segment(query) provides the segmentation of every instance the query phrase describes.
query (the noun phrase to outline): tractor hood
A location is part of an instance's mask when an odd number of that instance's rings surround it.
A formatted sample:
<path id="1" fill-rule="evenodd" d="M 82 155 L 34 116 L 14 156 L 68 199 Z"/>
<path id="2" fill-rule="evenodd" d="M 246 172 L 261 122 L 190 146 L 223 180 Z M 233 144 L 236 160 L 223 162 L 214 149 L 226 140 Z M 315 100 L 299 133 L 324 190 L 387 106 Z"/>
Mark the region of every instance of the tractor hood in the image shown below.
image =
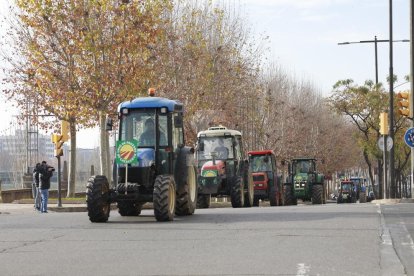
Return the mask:
<path id="1" fill-rule="evenodd" d="M 308 174 L 306 173 L 299 173 L 295 175 L 294 178 L 294 182 L 306 182 L 308 179 Z"/>
<path id="2" fill-rule="evenodd" d="M 208 161 L 205 163 L 203 165 L 201 169 L 201 176 L 206 177 L 215 177 L 219 175 L 224 175 L 225 173 L 225 165 L 224 161 L 220 160 L 216 160 L 214 165 L 213 162 L 214 161 Z"/>

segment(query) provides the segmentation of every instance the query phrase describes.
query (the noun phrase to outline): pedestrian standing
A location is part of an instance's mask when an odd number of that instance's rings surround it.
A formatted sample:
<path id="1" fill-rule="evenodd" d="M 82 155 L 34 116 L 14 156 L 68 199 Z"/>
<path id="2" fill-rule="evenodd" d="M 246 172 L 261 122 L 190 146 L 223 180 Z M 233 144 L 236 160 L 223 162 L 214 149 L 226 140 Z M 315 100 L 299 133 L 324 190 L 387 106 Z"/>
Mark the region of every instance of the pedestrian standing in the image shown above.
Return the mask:
<path id="1" fill-rule="evenodd" d="M 55 169 L 51 166 L 48 165 L 46 161 L 42 161 L 39 180 L 40 180 L 39 186 L 40 190 L 41 198 L 41 213 L 47 213 L 47 206 L 49 194 L 50 184 L 50 179 L 52 176 Z"/>
<path id="2" fill-rule="evenodd" d="M 33 171 L 33 175 L 32 192 L 34 200 L 34 206 L 35 210 L 40 211 L 41 203 L 41 197 L 39 191 L 39 179 L 40 175 L 41 165 L 40 163 L 37 163 Z"/>

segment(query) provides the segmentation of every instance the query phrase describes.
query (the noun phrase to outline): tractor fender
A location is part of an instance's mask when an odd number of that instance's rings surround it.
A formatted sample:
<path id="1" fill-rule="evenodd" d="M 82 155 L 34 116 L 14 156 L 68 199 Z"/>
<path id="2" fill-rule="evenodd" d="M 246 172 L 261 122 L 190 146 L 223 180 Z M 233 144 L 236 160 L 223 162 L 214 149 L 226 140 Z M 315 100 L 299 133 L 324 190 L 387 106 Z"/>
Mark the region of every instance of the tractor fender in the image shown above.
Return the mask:
<path id="1" fill-rule="evenodd" d="M 175 154 L 176 159 L 175 162 L 174 174 L 175 182 L 177 187 L 177 191 L 185 187 L 188 175 L 188 167 L 195 167 L 194 152 L 194 148 L 186 146 L 184 146 L 176 149 Z"/>

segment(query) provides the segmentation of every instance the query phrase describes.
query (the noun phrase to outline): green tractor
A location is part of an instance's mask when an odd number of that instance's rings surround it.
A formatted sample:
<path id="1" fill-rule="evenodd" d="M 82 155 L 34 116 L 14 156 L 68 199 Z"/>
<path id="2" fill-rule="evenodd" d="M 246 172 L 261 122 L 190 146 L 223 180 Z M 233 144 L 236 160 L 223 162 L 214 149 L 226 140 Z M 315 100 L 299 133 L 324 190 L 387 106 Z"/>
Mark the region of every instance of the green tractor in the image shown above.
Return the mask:
<path id="1" fill-rule="evenodd" d="M 246 207 L 251 207 L 253 204 L 254 188 L 252 176 L 250 172 L 247 158 L 245 157 L 242 145 L 242 136 L 239 131 L 228 129 L 222 125 L 215 127 L 211 127 L 207 130 L 199 132 L 197 136 L 197 145 L 196 158 L 200 174 L 198 177 L 198 208 L 209 208 L 212 195 L 213 197 L 225 197 L 230 196 L 231 202 L 233 208 Z"/>
<path id="2" fill-rule="evenodd" d="M 197 184 L 196 169 L 194 159 L 194 148 L 184 146 L 183 113 L 183 106 L 180 102 L 152 96 L 139 98 L 121 103 L 118 108 L 119 127 L 118 131 L 119 135 L 118 140 L 122 146 L 117 149 L 117 157 L 135 160 L 130 163 L 114 163 L 114 180 L 111 188 L 106 177 L 99 175 L 90 177 L 87 185 L 86 198 L 88 215 L 91 222 L 106 222 L 109 217 L 111 203 L 117 203 L 118 211 L 121 216 L 136 216 L 140 215 L 142 207 L 147 202 L 153 202 L 154 214 L 157 221 L 172 221 L 175 215 L 181 216 L 192 215 L 195 211 L 197 199 Z M 107 130 L 112 130 L 112 121 L 107 120 Z M 135 149 L 132 145 L 136 145 Z"/>
<path id="3" fill-rule="evenodd" d="M 324 175 L 317 172 L 316 169 L 316 159 L 312 158 L 294 158 L 288 165 L 288 174 L 287 180 L 284 186 L 283 199 L 284 197 L 284 205 L 297 205 L 297 199 L 300 199 L 304 201 L 310 201 L 314 204 L 322 204 L 326 203 L 325 187 L 324 180 Z"/>

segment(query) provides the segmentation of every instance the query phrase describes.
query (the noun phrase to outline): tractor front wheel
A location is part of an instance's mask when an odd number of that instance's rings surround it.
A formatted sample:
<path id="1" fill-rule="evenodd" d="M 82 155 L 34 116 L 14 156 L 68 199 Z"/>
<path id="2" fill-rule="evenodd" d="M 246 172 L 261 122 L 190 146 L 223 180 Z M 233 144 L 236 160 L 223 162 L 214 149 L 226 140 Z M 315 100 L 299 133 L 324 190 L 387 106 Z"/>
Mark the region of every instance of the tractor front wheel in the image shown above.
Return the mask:
<path id="1" fill-rule="evenodd" d="M 283 193 L 284 199 L 284 205 L 294 205 L 295 201 L 293 194 L 293 190 L 291 185 L 285 185 L 284 188 L 284 195 Z"/>
<path id="2" fill-rule="evenodd" d="M 144 203 L 138 203 L 130 201 L 121 201 L 117 203 L 118 211 L 121 216 L 140 216 L 143 204 Z"/>
<path id="3" fill-rule="evenodd" d="M 257 196 L 255 196 L 253 202 L 253 206 L 258 207 L 260 203 L 259 204 L 260 198 Z"/>
<path id="4" fill-rule="evenodd" d="M 242 178 L 240 177 L 234 177 L 232 183 L 231 192 L 230 197 L 231 195 L 231 203 L 233 208 L 239 208 L 244 206 L 244 186 L 242 182 Z"/>
<path id="5" fill-rule="evenodd" d="M 253 206 L 254 196 L 254 184 L 253 179 L 251 173 L 248 173 L 247 182 L 247 191 L 245 192 L 245 196 L 244 207 L 251 207 Z"/>
<path id="6" fill-rule="evenodd" d="M 323 185 L 315 184 L 314 184 L 312 188 L 312 199 L 311 197 L 312 204 L 322 204 L 323 202 Z"/>
<path id="7" fill-rule="evenodd" d="M 205 194 L 201 195 L 198 195 L 197 204 L 197 208 L 201 209 L 210 208 L 211 198 L 210 194 Z"/>
<path id="8" fill-rule="evenodd" d="M 270 205 L 273 206 L 277 206 L 281 205 L 279 200 L 279 196 L 275 188 L 276 187 L 272 187 L 269 193 L 269 197 Z"/>
<path id="9" fill-rule="evenodd" d="M 159 175 L 156 179 L 154 185 L 153 200 L 154 210 L 154 214 L 157 221 L 172 221 L 174 217 L 176 197 L 175 184 L 173 177 L 168 175 Z"/>
<path id="10" fill-rule="evenodd" d="M 88 215 L 91 222 L 107 222 L 109 217 L 110 210 L 109 189 L 109 184 L 107 178 L 104 176 L 93 176 L 89 178 L 87 185 L 86 199 Z"/>

